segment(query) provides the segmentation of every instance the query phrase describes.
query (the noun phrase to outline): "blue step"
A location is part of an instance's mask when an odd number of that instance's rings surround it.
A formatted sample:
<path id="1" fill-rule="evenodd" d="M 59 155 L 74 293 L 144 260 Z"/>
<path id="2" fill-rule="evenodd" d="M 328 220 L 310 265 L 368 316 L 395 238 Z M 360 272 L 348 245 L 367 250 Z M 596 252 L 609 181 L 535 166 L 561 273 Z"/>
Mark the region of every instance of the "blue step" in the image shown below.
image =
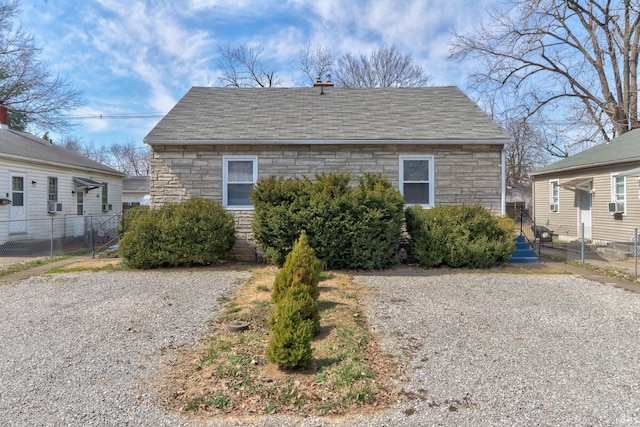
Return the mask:
<path id="1" fill-rule="evenodd" d="M 510 259 L 510 263 L 526 263 L 539 262 L 539 258 L 535 254 L 532 248 L 525 238 L 525 237 L 521 235 L 515 241 L 516 248 Z"/>

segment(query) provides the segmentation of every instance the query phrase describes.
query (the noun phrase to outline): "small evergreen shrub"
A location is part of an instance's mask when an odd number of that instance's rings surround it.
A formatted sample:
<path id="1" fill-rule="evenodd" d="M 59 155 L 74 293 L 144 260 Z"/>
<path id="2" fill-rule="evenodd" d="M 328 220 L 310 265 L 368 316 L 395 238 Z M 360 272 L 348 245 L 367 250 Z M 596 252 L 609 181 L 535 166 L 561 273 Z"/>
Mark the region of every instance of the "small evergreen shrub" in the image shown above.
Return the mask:
<path id="1" fill-rule="evenodd" d="M 308 367 L 312 359 L 312 353 L 311 342 L 314 327 L 311 320 L 305 320 L 302 316 L 300 302 L 295 298 L 284 298 L 277 304 L 271 320 L 272 328 L 272 336 L 267 351 L 267 357 L 271 362 L 276 364 L 281 368 L 291 369 Z"/>
<path id="2" fill-rule="evenodd" d="M 307 320 L 311 322 L 313 336 L 317 335 L 320 331 L 320 318 L 317 300 L 310 295 L 307 287 L 300 284 L 292 284 L 285 292 L 279 303 L 280 305 L 283 300 L 292 299 L 298 303 L 301 316 L 303 320 Z M 271 320 L 271 326 L 273 329 L 276 317 L 272 315 Z"/>
<path id="3" fill-rule="evenodd" d="M 314 250 L 309 246 L 306 233 L 303 231 L 287 257 L 283 267 L 276 276 L 272 296 L 272 300 L 277 304 L 286 293 L 289 288 L 295 285 L 304 287 L 305 289 L 314 300 L 317 300 L 319 293 L 318 284 L 320 279 L 321 269 L 321 262 L 315 257 Z"/>
<path id="4" fill-rule="evenodd" d="M 137 214 L 130 222 L 119 247 L 120 254 L 131 267 L 145 269 L 169 266 L 209 265 L 217 262 L 225 257 L 231 249 L 235 241 L 235 229 L 233 215 L 229 213 L 219 204 L 210 200 L 199 198 L 192 198 L 181 204 L 168 204 L 158 209 Z"/>
<path id="5" fill-rule="evenodd" d="M 512 220 L 505 217 L 497 217 L 480 205 L 441 205 L 427 210 L 414 206 L 406 209 L 406 226 L 411 239 L 411 251 L 420 264 L 426 267 L 437 267 L 443 265 L 453 267 L 486 268 L 508 262 L 515 248 L 514 237 L 515 228 Z"/>
<path id="6" fill-rule="evenodd" d="M 309 243 L 322 263 L 329 269 L 371 269 L 392 266 L 399 263 L 398 246 L 404 220 L 404 201 L 402 195 L 386 180 L 379 175 L 366 174 L 356 179 L 354 187 L 350 174 L 316 174 L 314 182 L 308 179 L 286 179 L 273 177 L 260 179 L 250 197 L 254 206 L 253 234 L 264 253 L 265 259 L 277 265 L 282 265 L 301 231 L 306 230 Z"/>

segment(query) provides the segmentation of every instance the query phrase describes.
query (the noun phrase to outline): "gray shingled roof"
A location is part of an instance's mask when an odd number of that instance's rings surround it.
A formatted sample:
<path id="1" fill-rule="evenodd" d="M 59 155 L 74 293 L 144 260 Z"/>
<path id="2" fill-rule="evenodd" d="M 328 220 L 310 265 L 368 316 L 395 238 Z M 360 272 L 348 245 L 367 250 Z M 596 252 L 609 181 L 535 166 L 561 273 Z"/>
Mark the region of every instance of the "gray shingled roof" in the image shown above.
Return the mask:
<path id="1" fill-rule="evenodd" d="M 123 192 L 150 192 L 150 176 L 126 176 L 123 180 L 122 188 Z"/>
<path id="2" fill-rule="evenodd" d="M 611 140 L 609 143 L 603 143 L 581 152 L 563 159 L 534 171 L 530 175 L 534 176 L 548 173 L 574 170 L 586 167 L 602 166 L 624 162 L 640 161 L 640 129 L 636 129 Z"/>
<path id="3" fill-rule="evenodd" d="M 323 96 L 319 87 L 253 89 L 249 88 L 227 88 L 193 87 L 143 140 L 150 144 L 195 142 L 238 141 L 331 141 L 422 140 L 473 140 L 506 143 L 511 139 L 503 130 L 457 87 L 391 88 L 359 89 L 331 87 L 325 88 Z"/>
<path id="4" fill-rule="evenodd" d="M 30 134 L 9 129 L 2 128 L 0 131 L 0 158 L 4 158 L 52 165 L 75 168 L 86 170 L 93 170 L 109 174 L 122 176 L 123 174 L 107 166 L 44 140 Z"/>

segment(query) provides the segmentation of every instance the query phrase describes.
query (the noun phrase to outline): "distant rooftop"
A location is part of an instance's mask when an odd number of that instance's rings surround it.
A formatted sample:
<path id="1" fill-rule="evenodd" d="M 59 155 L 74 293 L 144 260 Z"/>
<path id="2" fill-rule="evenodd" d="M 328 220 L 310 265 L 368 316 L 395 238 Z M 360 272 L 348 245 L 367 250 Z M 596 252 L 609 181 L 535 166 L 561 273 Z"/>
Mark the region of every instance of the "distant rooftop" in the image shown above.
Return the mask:
<path id="1" fill-rule="evenodd" d="M 138 193 L 143 192 L 150 192 L 150 176 L 128 176 L 123 179 L 122 188 L 122 192 L 134 192 Z"/>
<path id="2" fill-rule="evenodd" d="M 640 161 L 640 129 L 635 129 L 611 140 L 610 142 L 597 145 L 591 148 L 548 165 L 537 170 L 531 173 L 532 176 L 555 172 L 568 171 L 587 167 L 604 166 L 618 163 Z"/>
<path id="3" fill-rule="evenodd" d="M 122 173 L 103 164 L 92 160 L 77 153 L 30 134 L 9 129 L 3 128 L 0 131 L 0 158 L 44 164 L 50 164 L 70 167 L 92 171 L 97 171 L 109 174 L 113 174 L 122 176 Z"/>

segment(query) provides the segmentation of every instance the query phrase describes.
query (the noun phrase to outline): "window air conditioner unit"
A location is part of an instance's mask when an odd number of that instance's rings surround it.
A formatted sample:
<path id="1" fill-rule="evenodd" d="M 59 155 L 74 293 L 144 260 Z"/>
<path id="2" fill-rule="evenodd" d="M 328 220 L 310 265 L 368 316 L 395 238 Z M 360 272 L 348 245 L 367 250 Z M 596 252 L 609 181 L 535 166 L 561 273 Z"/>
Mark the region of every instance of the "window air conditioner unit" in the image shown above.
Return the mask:
<path id="1" fill-rule="evenodd" d="M 558 204 L 550 204 L 550 211 L 555 212 L 559 211 L 558 210 Z"/>
<path id="2" fill-rule="evenodd" d="M 611 202 L 609 203 L 608 204 L 608 209 L 609 213 L 615 214 L 618 213 L 623 213 L 624 211 L 624 202 Z"/>
<path id="3" fill-rule="evenodd" d="M 47 207 L 47 212 L 50 213 L 61 212 L 62 210 L 62 203 L 50 202 L 48 202 Z"/>

